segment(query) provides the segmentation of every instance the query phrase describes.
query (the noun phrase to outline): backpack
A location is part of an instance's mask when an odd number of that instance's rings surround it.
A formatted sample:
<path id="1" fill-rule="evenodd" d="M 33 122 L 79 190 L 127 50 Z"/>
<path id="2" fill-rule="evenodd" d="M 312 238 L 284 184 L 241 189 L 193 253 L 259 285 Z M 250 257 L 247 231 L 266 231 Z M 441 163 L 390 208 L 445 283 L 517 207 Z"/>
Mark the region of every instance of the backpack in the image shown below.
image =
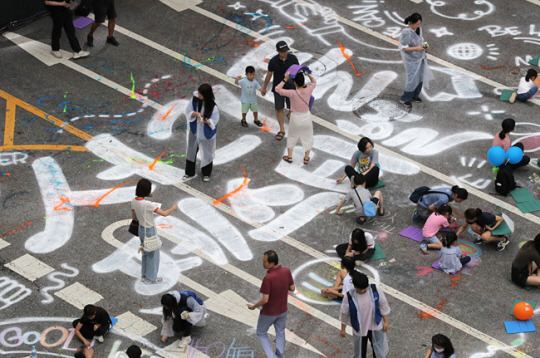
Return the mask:
<path id="1" fill-rule="evenodd" d="M 196 295 L 197 294 L 192 291 L 177 291 L 181 294 L 181 298 L 178 307 L 179 305 L 179 313 L 180 313 L 186 310 L 191 311 L 187 306 L 187 299 L 188 297 L 192 297 L 196 300 L 199 305 L 203 305 L 203 300 Z"/>
<path id="2" fill-rule="evenodd" d="M 355 192 L 362 205 L 363 209 L 363 216 L 368 217 L 372 217 L 376 216 L 376 211 L 375 204 L 370 200 L 364 203 L 361 199 L 359 195 L 355 187 L 355 189 L 353 189 Z"/>
<path id="3" fill-rule="evenodd" d="M 515 182 L 511 167 L 507 166 L 502 166 L 497 173 L 495 180 L 495 189 L 498 194 L 505 196 L 507 196 L 509 192 L 516 188 L 516 182 Z"/>
<path id="4" fill-rule="evenodd" d="M 382 315 L 380 311 L 379 302 L 379 296 L 376 285 L 375 284 L 371 284 L 372 291 L 374 299 L 375 305 L 375 320 L 377 325 L 381 322 L 382 318 Z"/>
<path id="5" fill-rule="evenodd" d="M 410 196 L 409 199 L 414 203 L 418 203 L 419 200 L 424 196 L 428 194 L 436 193 L 437 194 L 442 194 L 446 195 L 449 199 L 450 200 L 452 199 L 451 196 L 444 192 L 435 191 L 431 191 L 429 187 L 423 186 L 419 186 L 421 187 L 416 188 Z"/>

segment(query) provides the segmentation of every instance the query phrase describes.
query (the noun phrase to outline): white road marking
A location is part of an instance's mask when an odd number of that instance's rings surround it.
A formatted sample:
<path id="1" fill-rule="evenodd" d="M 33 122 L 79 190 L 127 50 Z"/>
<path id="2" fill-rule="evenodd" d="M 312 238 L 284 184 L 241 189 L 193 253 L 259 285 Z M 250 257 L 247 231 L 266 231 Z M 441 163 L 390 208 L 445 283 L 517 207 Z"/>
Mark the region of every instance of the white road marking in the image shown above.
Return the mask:
<path id="1" fill-rule="evenodd" d="M 19 274 L 27 279 L 32 282 L 39 278 L 48 274 L 54 271 L 54 269 L 41 261 L 35 258 L 29 254 L 26 254 L 4 265 L 7 266 L 6 267 Z"/>

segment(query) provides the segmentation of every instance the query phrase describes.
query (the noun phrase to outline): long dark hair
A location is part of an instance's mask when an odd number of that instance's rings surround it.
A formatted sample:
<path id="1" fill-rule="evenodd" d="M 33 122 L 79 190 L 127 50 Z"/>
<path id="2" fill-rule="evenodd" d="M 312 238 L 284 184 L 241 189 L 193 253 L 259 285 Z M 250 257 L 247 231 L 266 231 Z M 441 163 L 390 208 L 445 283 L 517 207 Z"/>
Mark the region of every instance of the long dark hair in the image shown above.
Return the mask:
<path id="1" fill-rule="evenodd" d="M 202 101 L 198 100 L 198 110 L 200 113 L 202 107 L 204 101 L 205 108 L 203 116 L 205 118 L 210 118 L 213 112 L 215 105 L 215 99 L 212 88 L 209 84 L 205 83 L 198 87 L 198 92 L 202 95 L 203 99 Z"/>
<path id="2" fill-rule="evenodd" d="M 352 247 L 355 251 L 364 252 L 367 248 L 367 244 L 364 231 L 359 228 L 355 228 L 357 229 L 354 229 L 351 235 L 351 239 Z"/>
<path id="3" fill-rule="evenodd" d="M 422 16 L 418 13 L 415 12 L 406 18 L 405 17 L 404 24 L 408 25 L 409 24 L 413 24 L 419 21 L 419 20 L 422 21 Z"/>
<path id="4" fill-rule="evenodd" d="M 533 78 L 537 77 L 538 74 L 536 70 L 532 69 L 529 69 L 525 77 L 526 81 L 528 82 Z"/>
<path id="5" fill-rule="evenodd" d="M 508 119 L 504 119 L 501 125 L 502 126 L 502 130 L 498 135 L 501 140 L 505 138 L 507 134 L 515 129 L 515 120 L 511 118 L 506 118 Z"/>
<path id="6" fill-rule="evenodd" d="M 171 317 L 173 312 L 175 313 L 176 317 L 178 317 L 178 303 L 175 297 L 170 294 L 164 294 L 161 298 L 161 303 L 163 307 L 163 315 L 164 319 L 167 319 Z"/>
<path id="7" fill-rule="evenodd" d="M 439 346 L 443 347 L 444 351 L 444 354 L 443 352 L 445 358 L 450 358 L 454 353 L 454 349 L 452 344 L 449 338 L 444 335 L 440 334 L 437 334 L 432 337 L 432 344 L 435 345 L 435 344 Z"/>
<path id="8" fill-rule="evenodd" d="M 302 72 L 298 72 L 294 79 L 295 84 L 299 87 L 304 87 L 305 85 L 305 78 Z"/>
<path id="9" fill-rule="evenodd" d="M 444 242 L 444 246 L 448 248 L 450 248 L 451 247 L 453 243 L 457 241 L 457 236 L 455 232 L 448 232 L 446 236 Z"/>
<path id="10" fill-rule="evenodd" d="M 452 215 L 452 210 L 451 206 L 444 204 L 439 207 L 435 213 L 437 214 L 435 215 L 443 215 L 443 216 L 448 213 L 448 214 Z"/>
<path id="11" fill-rule="evenodd" d="M 535 237 L 534 241 L 534 245 L 537 251 L 540 253 L 540 234 L 539 234 Z"/>

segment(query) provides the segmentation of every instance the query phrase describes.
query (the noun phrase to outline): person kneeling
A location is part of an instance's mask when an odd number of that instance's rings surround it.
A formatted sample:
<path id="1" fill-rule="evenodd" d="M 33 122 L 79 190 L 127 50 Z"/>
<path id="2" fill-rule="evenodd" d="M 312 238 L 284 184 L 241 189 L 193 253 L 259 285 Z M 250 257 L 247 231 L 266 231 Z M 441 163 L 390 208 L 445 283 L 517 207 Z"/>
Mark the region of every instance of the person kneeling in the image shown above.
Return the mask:
<path id="1" fill-rule="evenodd" d="M 103 343 L 105 334 L 110 330 L 112 323 L 109 315 L 106 310 L 100 307 L 91 305 L 86 305 L 84 308 L 82 317 L 72 322 L 72 324 L 75 329 L 75 333 L 77 336 L 83 343 L 86 347 L 90 347 L 91 345 L 90 341 L 95 337 L 99 343 Z"/>

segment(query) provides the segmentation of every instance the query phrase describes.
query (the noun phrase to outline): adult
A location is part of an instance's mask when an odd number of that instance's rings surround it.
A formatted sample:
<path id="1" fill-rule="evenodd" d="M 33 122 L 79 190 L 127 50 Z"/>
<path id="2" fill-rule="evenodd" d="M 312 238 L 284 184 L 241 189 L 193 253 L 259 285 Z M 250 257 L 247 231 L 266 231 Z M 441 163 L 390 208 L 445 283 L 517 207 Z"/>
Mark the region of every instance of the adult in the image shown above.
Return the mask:
<path id="1" fill-rule="evenodd" d="M 355 207 L 355 212 L 357 216 L 356 222 L 361 225 L 365 223 L 364 202 L 372 201 L 379 216 L 384 216 L 383 200 L 382 193 L 378 190 L 372 195 L 366 188 L 366 180 L 364 174 L 356 174 L 353 179 L 353 184 L 354 186 L 341 201 L 336 209 L 336 214 L 341 216 L 344 212 L 340 208 L 348 201 L 352 199 Z"/>
<path id="2" fill-rule="evenodd" d="M 105 42 L 115 46 L 119 46 L 119 42 L 114 38 L 115 21 L 117 17 L 114 0 L 94 0 L 93 8 L 95 19 L 90 28 L 90 30 L 87 36 L 87 44 L 89 47 L 93 47 L 94 43 L 93 35 L 95 31 L 100 25 L 104 23 L 106 16 L 108 20 L 108 36 Z"/>
<path id="3" fill-rule="evenodd" d="M 468 198 L 468 194 L 467 190 L 456 185 L 450 188 L 448 187 L 432 188 L 428 193 L 424 195 L 418 200 L 417 207 L 414 212 L 413 217 L 413 221 L 426 220 L 431 214 L 439 209 L 439 207 L 453 201 L 459 203 Z"/>
<path id="4" fill-rule="evenodd" d="M 291 113 L 289 127 L 289 133 L 287 137 L 287 149 L 288 155 L 282 158 L 287 162 L 292 163 L 293 150 L 299 140 L 301 141 L 305 154 L 303 162 L 307 165 L 310 159 L 309 153 L 313 145 L 313 126 L 311 118 L 309 104 L 312 93 L 316 86 L 316 79 L 307 73 L 310 80 L 310 84 L 306 86 L 304 76 L 302 72 L 297 73 L 294 79 L 295 90 L 283 89 L 288 80 L 290 75 L 287 71 L 283 80 L 276 86 L 275 91 L 280 95 L 290 100 L 290 109 Z"/>
<path id="5" fill-rule="evenodd" d="M 103 343 L 104 341 L 104 335 L 110 330 L 112 323 L 109 315 L 107 311 L 101 307 L 90 305 L 86 305 L 83 310 L 83 316 L 79 319 L 74 320 L 72 324 L 75 329 L 75 334 L 83 343 L 87 347 L 91 346 L 91 340 L 95 337 L 98 342 Z"/>
<path id="6" fill-rule="evenodd" d="M 146 179 L 140 179 L 136 187 L 136 196 L 131 202 L 132 216 L 133 220 L 138 220 L 139 224 L 139 229 L 138 233 L 141 245 L 139 251 L 142 251 L 141 274 L 141 279 L 144 284 L 153 284 L 162 282 L 162 278 L 158 276 L 160 257 L 160 250 L 149 251 L 144 248 L 144 238 L 149 237 L 156 236 L 156 231 L 153 214 L 156 213 L 162 216 L 168 216 L 179 208 L 176 204 L 166 211 L 160 208 L 161 204 L 152 202 L 145 199 L 151 196 L 152 185 L 150 181 Z"/>
<path id="7" fill-rule="evenodd" d="M 349 290 L 343 300 L 341 306 L 340 316 L 341 326 L 340 337 L 346 338 L 346 327 L 349 323 L 353 327 L 354 349 L 354 358 L 367 358 L 367 342 L 370 341 L 373 353 L 373 357 L 380 358 L 384 358 L 388 353 L 388 344 L 386 333 L 389 328 L 388 314 L 390 313 L 390 308 L 384 293 L 377 284 L 370 285 L 368 277 L 362 273 L 355 270 L 350 273 L 354 287 Z"/>
<path id="8" fill-rule="evenodd" d="M 282 140 L 285 134 L 284 119 L 284 113 L 285 101 L 289 109 L 290 107 L 290 103 L 289 99 L 281 95 L 275 91 L 276 86 L 284 80 L 287 69 L 294 64 L 299 64 L 297 57 L 289 53 L 289 47 L 285 41 L 280 41 L 276 43 L 276 49 L 278 53 L 269 61 L 268 68 L 263 87 L 261 89 L 261 94 L 265 97 L 267 87 L 273 76 L 273 81 L 272 92 L 274 92 L 274 103 L 276 112 L 276 116 L 279 123 L 280 129 L 275 138 L 280 141 Z M 294 89 L 294 85 L 290 84 L 285 88 Z"/>
<path id="9" fill-rule="evenodd" d="M 426 86 L 433 77 L 433 75 L 427 63 L 427 58 L 426 53 L 427 45 L 424 41 L 421 28 L 422 16 L 416 12 L 404 19 L 404 23 L 409 26 L 401 32 L 399 46 L 400 51 L 406 71 L 407 79 L 403 95 L 401 97 L 400 102 L 410 109 L 412 106 L 411 102 L 420 103 L 423 102 L 419 97 L 424 81 L 426 82 Z"/>
<path id="10" fill-rule="evenodd" d="M 501 125 L 503 129 L 497 134 L 496 134 L 493 140 L 492 146 L 498 146 L 502 148 L 506 152 L 512 145 L 509 135 L 515 128 L 515 120 L 511 118 L 506 118 L 508 119 L 504 119 Z M 529 164 L 530 160 L 530 157 L 524 154 L 522 159 L 519 163 L 515 164 L 508 163 L 503 165 L 509 165 L 512 169 L 516 169 Z M 519 148 L 524 152 L 524 144 L 518 142 L 513 146 Z"/>
<path id="11" fill-rule="evenodd" d="M 45 4 L 51 16 L 53 23 L 51 46 L 51 54 L 58 59 L 63 57 L 60 51 L 60 40 L 63 27 L 64 28 L 73 52 L 73 58 L 76 59 L 88 56 L 90 52 L 83 51 L 77 38 L 75 32 L 72 13 L 70 9 L 70 2 L 63 0 L 45 0 Z"/>
<path id="12" fill-rule="evenodd" d="M 142 350 L 137 346 L 136 345 L 132 345 L 125 351 L 127 352 L 118 352 L 111 358 L 141 358 L 142 354 Z"/>
<path id="13" fill-rule="evenodd" d="M 346 166 L 344 175 L 336 180 L 337 183 L 341 183 L 348 177 L 349 179 L 358 173 L 363 174 L 366 178 L 366 187 L 369 188 L 376 186 L 378 182 L 380 170 L 379 159 L 379 155 L 378 151 L 374 149 L 374 145 L 370 138 L 364 137 L 359 140 L 357 147 L 359 149 L 354 152 L 351 158 L 351 164 Z"/>
<path id="14" fill-rule="evenodd" d="M 220 118 L 212 88 L 210 85 L 205 83 L 201 85 L 186 109 L 186 117 L 189 123 L 189 127 L 187 131 L 187 149 L 185 174 L 182 179 L 187 180 L 195 175 L 195 166 L 198 152 L 200 148 L 202 153 L 201 160 L 201 170 L 204 182 L 210 181 L 213 165 L 213 161 L 215 156 L 217 127 Z"/>
<path id="15" fill-rule="evenodd" d="M 287 313 L 287 304 L 288 292 L 295 292 L 295 286 L 290 270 L 278 264 L 278 256 L 276 252 L 272 250 L 267 250 L 263 256 L 263 266 L 267 271 L 262 283 L 260 290 L 263 296 L 259 301 L 254 304 L 247 304 L 248 308 L 252 310 L 262 306 L 257 325 L 256 333 L 263 349 L 268 358 L 283 357 L 285 345 L 285 328 Z M 276 346 L 275 353 L 269 340 L 267 332 L 271 325 L 274 325 L 276 336 Z"/>
<path id="16" fill-rule="evenodd" d="M 342 257 L 341 264 L 341 269 L 338 273 L 334 286 L 327 288 L 320 289 L 322 295 L 331 299 L 341 299 L 344 297 L 344 293 L 348 292 L 352 286 L 352 280 L 350 274 L 355 268 L 355 261 L 352 257 L 346 256 Z"/>
<path id="17" fill-rule="evenodd" d="M 82 347 L 78 347 L 74 355 L 75 358 L 93 358 L 94 354 L 94 350 L 92 348 L 85 346 L 80 346 Z"/>
<path id="18" fill-rule="evenodd" d="M 530 286 L 540 286 L 540 271 L 538 270 L 540 267 L 540 234 L 538 234 L 533 241 L 527 241 L 518 251 L 512 263 L 511 278 L 514 283 L 521 287 Z"/>
<path id="19" fill-rule="evenodd" d="M 455 358 L 454 348 L 449 338 L 441 334 L 437 334 L 432 337 L 432 344 L 428 350 L 426 354 L 425 358 Z"/>
<path id="20" fill-rule="evenodd" d="M 465 211 L 465 217 L 466 221 L 458 230 L 456 234 L 459 235 L 466 230 L 469 225 L 476 236 L 477 236 L 474 241 L 475 244 L 481 244 L 485 242 L 497 242 L 497 251 L 503 251 L 510 241 L 506 235 L 493 235 L 491 232 L 501 225 L 504 220 L 502 216 L 492 214 L 492 213 L 484 211 L 478 208 L 470 208 Z"/>
<path id="21" fill-rule="evenodd" d="M 356 227 L 352 232 L 348 243 L 341 244 L 336 247 L 336 252 L 340 258 L 346 257 L 350 257 L 357 261 L 366 261 L 374 255 L 375 251 L 375 247 L 373 235 L 369 233 L 365 233 L 362 229 Z"/>
<path id="22" fill-rule="evenodd" d="M 181 338 L 177 346 L 184 351 L 191 342 L 191 332 L 193 326 L 204 326 L 206 323 L 206 314 L 207 310 L 205 305 L 197 296 L 193 291 L 172 291 L 162 296 L 161 301 L 163 309 L 161 340 L 164 344 L 168 337 L 172 337 L 176 335 Z"/>

